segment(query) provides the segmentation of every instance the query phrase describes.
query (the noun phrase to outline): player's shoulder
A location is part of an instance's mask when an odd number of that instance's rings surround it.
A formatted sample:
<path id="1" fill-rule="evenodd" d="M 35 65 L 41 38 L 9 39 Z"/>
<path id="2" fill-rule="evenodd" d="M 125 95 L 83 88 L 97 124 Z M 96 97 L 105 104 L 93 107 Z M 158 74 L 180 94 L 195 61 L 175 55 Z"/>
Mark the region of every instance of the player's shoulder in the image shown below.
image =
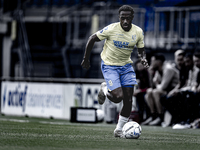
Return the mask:
<path id="1" fill-rule="evenodd" d="M 112 23 L 105 27 L 106 28 L 110 29 L 114 29 L 119 27 L 119 23 L 115 22 L 117 23 Z"/>
<path id="2" fill-rule="evenodd" d="M 117 27 L 117 23 L 112 23 L 106 26 L 101 30 L 100 29 L 99 33 L 104 33 L 102 32 L 106 33 L 104 32 L 109 33 L 111 31 L 117 29 L 114 27 Z"/>
<path id="3" fill-rule="evenodd" d="M 142 27 L 141 29 L 139 26 L 138 26 L 134 24 L 132 24 L 132 28 L 139 33 L 143 33 Z"/>

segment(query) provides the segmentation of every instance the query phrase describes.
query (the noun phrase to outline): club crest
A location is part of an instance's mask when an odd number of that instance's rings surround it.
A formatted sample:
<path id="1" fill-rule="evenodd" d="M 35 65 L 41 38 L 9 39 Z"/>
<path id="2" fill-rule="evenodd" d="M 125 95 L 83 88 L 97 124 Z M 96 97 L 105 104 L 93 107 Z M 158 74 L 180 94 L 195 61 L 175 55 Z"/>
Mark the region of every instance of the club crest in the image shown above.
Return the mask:
<path id="1" fill-rule="evenodd" d="M 137 37 L 136 35 L 132 35 L 132 39 L 134 43 L 135 42 Z"/>

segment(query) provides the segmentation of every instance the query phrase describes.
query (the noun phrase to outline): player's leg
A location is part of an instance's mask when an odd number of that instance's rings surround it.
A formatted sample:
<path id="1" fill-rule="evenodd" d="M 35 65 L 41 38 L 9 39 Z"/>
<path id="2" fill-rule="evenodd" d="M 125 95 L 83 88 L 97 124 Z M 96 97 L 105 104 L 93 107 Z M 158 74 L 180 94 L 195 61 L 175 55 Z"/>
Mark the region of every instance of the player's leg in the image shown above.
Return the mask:
<path id="1" fill-rule="evenodd" d="M 107 96 L 107 98 L 111 101 L 115 103 L 119 103 L 123 98 L 123 107 L 119 116 L 118 123 L 115 130 L 114 131 L 114 136 L 117 137 L 121 137 L 122 135 L 122 129 L 124 125 L 128 120 L 129 116 L 131 112 L 132 102 L 133 88 L 126 88 L 118 87 L 115 89 L 111 91 L 108 91 L 107 88 L 106 84 L 104 81 L 101 85 L 102 88 L 101 89 L 98 96 L 98 100 L 100 104 L 105 101 L 105 97 Z M 101 96 L 103 99 L 103 101 L 101 100 Z M 109 85 L 108 83 L 108 86 L 110 89 Z M 101 94 L 102 92 L 103 94 Z M 100 95 L 104 95 L 102 96 Z"/>
<path id="2" fill-rule="evenodd" d="M 123 107 L 119 117 L 118 123 L 114 132 L 115 137 L 120 137 L 122 134 L 122 128 L 126 122 L 127 122 L 131 112 L 132 104 L 133 88 L 134 86 L 133 85 L 137 84 L 136 80 L 136 76 L 132 66 L 131 64 L 128 64 L 124 66 L 109 66 L 104 64 L 102 60 L 102 62 L 101 67 L 104 78 L 106 80 L 106 84 L 108 86 L 104 86 L 105 84 L 102 83 L 103 86 L 100 86 L 102 87 L 99 93 L 100 93 L 105 96 L 103 96 L 103 101 L 105 101 L 104 97 L 105 99 L 106 95 L 108 99 L 115 103 L 119 103 L 123 98 Z M 100 97 L 102 96 L 98 96 L 98 100 Z"/>
<path id="3" fill-rule="evenodd" d="M 102 82 L 101 85 L 100 90 L 98 94 L 98 103 L 101 105 L 105 102 L 107 90 L 107 87 L 106 82 Z"/>
<path id="4" fill-rule="evenodd" d="M 101 86 L 102 87 L 99 93 L 98 98 L 99 103 L 101 102 L 100 97 L 100 95 L 103 95 L 103 102 L 106 100 L 104 99 L 107 95 L 107 98 L 111 101 L 115 103 L 119 103 L 123 98 L 123 106 L 121 112 L 119 116 L 118 122 L 115 130 L 114 131 L 114 136 L 117 137 L 121 137 L 122 135 L 122 129 L 125 123 L 127 122 L 131 112 L 132 104 L 133 86 L 131 88 L 129 87 L 118 87 L 111 91 L 109 91 L 107 90 L 107 86 L 103 86 L 107 84 L 106 83 L 102 83 Z M 111 88 L 108 82 L 108 86 L 109 90 Z M 119 80 L 118 82 L 120 82 Z M 104 92 L 101 92 L 102 91 Z M 101 94 L 102 93 L 104 94 Z"/>
<path id="5" fill-rule="evenodd" d="M 117 137 L 121 137 L 122 135 L 122 129 L 124 125 L 128 120 L 132 109 L 132 99 L 134 86 L 130 86 L 132 87 L 122 87 L 123 93 L 123 106 L 119 116 L 118 122 L 115 130 L 114 131 L 114 136 Z"/>
<path id="6" fill-rule="evenodd" d="M 101 68 L 104 78 L 106 82 L 104 82 L 101 84 L 101 88 L 98 95 L 98 100 L 99 104 L 103 104 L 106 98 L 106 97 L 110 100 L 115 103 L 120 103 L 123 98 L 123 91 L 121 87 L 119 71 L 118 73 L 117 68 L 119 67 L 113 66 L 105 65 L 102 60 L 101 67 Z"/>
<path id="7" fill-rule="evenodd" d="M 123 95 L 123 106 L 119 116 L 118 122 L 115 130 L 114 131 L 115 138 L 116 137 L 122 136 L 122 129 L 124 125 L 128 120 L 131 112 L 132 106 L 132 101 L 134 86 L 135 85 L 137 84 L 136 80 L 136 76 L 132 66 L 131 64 L 124 65 L 126 66 L 121 67 L 120 74 L 120 79 L 122 87 Z"/>
<path id="8" fill-rule="evenodd" d="M 106 96 L 110 101 L 111 101 L 115 103 L 120 103 L 122 101 L 123 97 L 123 92 L 121 87 L 119 87 L 111 91 L 108 91 L 107 85 L 106 82 L 102 82 L 104 83 L 101 83 L 101 88 L 98 95 L 98 100 L 99 104 L 100 104 L 102 105 L 105 101 Z"/>
<path id="9" fill-rule="evenodd" d="M 108 91 L 106 97 L 107 95 L 107 98 L 111 101 L 115 103 L 120 103 L 124 97 L 123 91 L 121 87 L 119 87 L 111 91 Z"/>
<path id="10" fill-rule="evenodd" d="M 130 115 L 132 108 L 132 100 L 134 88 L 134 86 L 130 86 L 128 87 L 122 87 L 123 91 L 124 98 L 123 99 L 123 105 L 120 115 L 128 118 Z"/>

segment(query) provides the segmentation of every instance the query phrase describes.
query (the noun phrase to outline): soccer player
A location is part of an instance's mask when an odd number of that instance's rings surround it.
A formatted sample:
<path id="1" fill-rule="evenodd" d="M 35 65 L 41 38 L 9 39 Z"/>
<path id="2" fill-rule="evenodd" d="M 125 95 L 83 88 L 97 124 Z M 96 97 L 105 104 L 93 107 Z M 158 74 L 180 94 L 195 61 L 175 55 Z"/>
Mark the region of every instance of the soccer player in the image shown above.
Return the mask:
<path id="1" fill-rule="evenodd" d="M 101 57 L 102 61 L 101 64 L 101 68 L 105 81 L 101 84 L 101 88 L 98 95 L 98 102 L 102 105 L 107 97 L 110 100 L 115 103 L 120 103 L 123 99 L 123 105 L 116 128 L 114 131 L 114 137 L 121 137 L 122 133 L 122 129 L 125 123 L 127 122 L 131 112 L 132 106 L 132 100 L 134 85 L 137 85 L 136 76 L 134 70 L 131 63 L 133 63 L 130 57 L 135 45 L 137 46 L 139 58 L 144 67 L 147 68 L 149 67 L 148 63 L 146 59 L 146 55 L 144 47 L 144 35 L 142 29 L 132 23 L 134 16 L 134 12 L 132 7 L 128 5 L 124 5 L 119 8 L 119 22 L 113 23 L 107 26 L 101 30 L 90 36 L 87 42 L 86 46 L 83 60 L 81 64 L 83 68 L 89 69 L 90 65 L 90 61 L 89 60 L 91 51 L 93 47 L 94 43 L 105 39 L 103 50 L 101 53 Z"/>

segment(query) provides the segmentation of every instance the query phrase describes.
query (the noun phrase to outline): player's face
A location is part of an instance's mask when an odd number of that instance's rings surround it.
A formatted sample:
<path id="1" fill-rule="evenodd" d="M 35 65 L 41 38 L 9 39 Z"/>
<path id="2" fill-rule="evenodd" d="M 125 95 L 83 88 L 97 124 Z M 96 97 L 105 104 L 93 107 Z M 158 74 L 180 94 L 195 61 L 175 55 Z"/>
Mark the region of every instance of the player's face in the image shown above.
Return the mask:
<path id="1" fill-rule="evenodd" d="M 119 15 L 120 24 L 123 29 L 123 30 L 128 31 L 131 29 L 132 25 L 131 25 L 133 18 L 132 14 L 131 16 L 131 11 L 121 11 Z"/>

